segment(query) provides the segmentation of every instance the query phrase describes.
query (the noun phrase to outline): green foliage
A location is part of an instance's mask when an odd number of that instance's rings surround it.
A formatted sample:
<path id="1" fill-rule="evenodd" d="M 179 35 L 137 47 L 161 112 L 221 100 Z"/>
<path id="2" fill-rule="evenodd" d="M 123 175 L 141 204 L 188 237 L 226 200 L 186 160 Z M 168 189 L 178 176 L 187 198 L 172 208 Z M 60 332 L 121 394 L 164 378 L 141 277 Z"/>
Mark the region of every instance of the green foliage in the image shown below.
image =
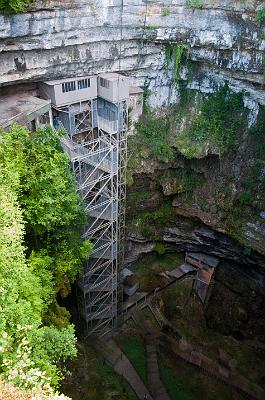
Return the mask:
<path id="1" fill-rule="evenodd" d="M 173 170 L 169 170 L 164 174 L 160 177 L 160 183 L 163 188 L 164 195 L 177 194 L 194 191 L 193 190 L 197 187 L 201 186 L 205 180 L 203 174 L 197 173 L 191 169 L 185 168 L 178 168 Z"/>
<path id="2" fill-rule="evenodd" d="M 77 350 L 75 345 L 74 332 L 74 325 L 67 325 L 69 326 L 59 329 L 54 326 L 46 326 L 30 332 L 28 336 L 33 349 L 31 355 L 31 359 L 37 367 L 51 377 L 51 383 L 52 387 L 58 387 L 60 380 L 63 376 L 57 365 L 62 365 L 68 359 L 74 359 L 77 355 Z"/>
<path id="3" fill-rule="evenodd" d="M 187 0 L 186 5 L 190 8 L 194 8 L 201 9 L 205 7 L 205 2 L 202 0 Z"/>
<path id="4" fill-rule="evenodd" d="M 174 210 L 170 202 L 164 202 L 157 210 L 144 212 L 140 214 L 136 217 L 131 220 L 129 224 L 130 228 L 130 231 L 139 233 L 145 237 L 149 238 L 153 240 L 157 240 L 161 241 L 162 238 L 157 232 L 158 229 L 168 224 L 174 223 L 176 219 L 176 214 L 175 216 Z"/>
<path id="5" fill-rule="evenodd" d="M 18 326 L 17 329 L 17 341 L 16 341 L 4 331 L 0 340 L 0 349 L 1 372 L 3 377 L 9 382 L 18 387 L 26 389 L 34 389 L 38 388 L 43 389 L 47 392 L 51 392 L 50 382 L 50 378 L 46 376 L 46 373 L 37 368 L 32 358 L 32 348 L 29 341 L 26 336 L 27 332 L 31 329 L 29 327 L 25 328 Z"/>
<path id="6" fill-rule="evenodd" d="M 69 325 L 69 313 L 57 303 L 58 291 L 62 295 L 69 293 L 70 285 L 83 262 L 91 253 L 91 244 L 80 240 L 80 228 L 85 219 L 84 208 L 76 192 L 76 187 L 69 166 L 68 161 L 59 144 L 59 135 L 48 127 L 33 134 L 21 126 L 14 125 L 9 132 L 0 131 L 0 307 L 1 311 L 0 328 L 0 336 L 6 340 L 1 346 L 0 373 L 14 384 L 27 389 L 39 384 L 43 390 L 52 391 L 51 387 L 57 387 L 62 375 L 59 366 L 68 358 L 74 357 L 76 353 L 73 327 Z M 42 326 L 47 321 L 61 327 L 51 326 Z"/>
<path id="7" fill-rule="evenodd" d="M 164 202 L 158 210 L 146 212 L 143 216 L 146 222 L 157 225 L 163 225 L 170 222 L 174 220 L 174 216 L 175 216 L 173 208 L 170 203 Z"/>
<path id="8" fill-rule="evenodd" d="M 56 297 L 50 295 L 52 286 L 57 287 L 54 296 L 58 290 L 65 297 L 69 292 L 70 284 L 74 279 L 84 260 L 89 256 L 92 245 L 88 242 L 82 242 L 80 238 L 80 231 L 85 219 L 84 207 L 76 191 L 76 187 L 67 156 L 62 151 L 59 140 L 60 135 L 48 127 L 37 130 L 32 136 L 25 128 L 15 125 L 10 132 L 0 132 L 3 138 L 0 149 L 0 161 L 9 177 L 11 171 L 11 179 L 18 178 L 12 184 L 18 195 L 18 200 L 22 209 L 26 225 L 26 240 L 28 254 L 32 253 L 30 257 L 30 263 L 39 276 L 47 285 L 44 289 L 47 305 Z"/>
<path id="9" fill-rule="evenodd" d="M 197 156 L 201 153 L 202 149 L 210 146 L 215 149 L 220 155 L 231 148 L 238 143 L 239 137 L 239 133 L 246 129 L 247 123 L 246 112 L 244 112 L 243 93 L 233 93 L 229 88 L 227 84 L 216 92 L 208 96 L 208 99 L 202 105 L 198 115 L 177 139 L 177 146 L 187 158 L 192 158 Z"/>
<path id="10" fill-rule="evenodd" d="M 256 21 L 260 24 L 264 24 L 265 20 L 265 7 L 263 8 L 262 8 L 256 11 Z"/>
<path id="11" fill-rule="evenodd" d="M 161 15 L 164 17 L 171 15 L 170 14 L 170 8 L 168 7 L 163 7 L 161 11 Z"/>
<path id="12" fill-rule="evenodd" d="M 143 343 L 136 339 L 132 339 L 122 344 L 122 349 L 129 359 L 137 372 L 145 383 L 147 383 L 147 368 L 146 351 L 145 347 Z"/>
<path id="13" fill-rule="evenodd" d="M 128 193 L 127 196 L 127 201 L 134 202 L 139 202 L 144 200 L 148 198 L 149 196 L 149 192 L 143 191 L 136 191 L 138 192 Z"/>
<path id="14" fill-rule="evenodd" d="M 197 187 L 201 186 L 204 183 L 205 179 L 203 175 L 204 174 L 198 174 L 191 170 L 188 170 L 185 175 L 184 181 L 185 183 L 185 191 L 192 191 Z"/>
<path id="15" fill-rule="evenodd" d="M 160 242 L 156 243 L 156 244 L 154 248 L 154 252 L 155 251 L 160 255 L 162 255 L 166 253 L 166 249 L 164 244 L 163 242 Z"/>
<path id="16" fill-rule="evenodd" d="M 53 392 L 53 388 L 58 387 L 59 382 L 62 377 L 62 374 L 58 367 L 58 364 L 75 357 L 77 353 L 74 336 L 74 328 L 70 325 L 66 328 L 59 330 L 54 327 L 46 327 L 38 328 L 30 326 L 24 327 L 18 325 L 16 328 L 16 334 L 11 337 L 8 333 L 4 331 L 0 340 L 0 351 L 1 373 L 4 378 L 18 387 L 25 389 L 34 389 L 38 388 L 43 390 L 48 394 Z"/>
<path id="17" fill-rule="evenodd" d="M 174 370 L 167 365 L 161 360 L 159 360 L 159 366 L 160 376 L 163 383 L 166 389 L 169 394 L 171 399 L 178 400 L 193 400 L 194 396 L 190 389 L 189 385 L 188 385 L 181 381 L 181 378 L 175 374 Z"/>
<path id="18" fill-rule="evenodd" d="M 75 400 L 135 400 L 136 398 L 134 393 L 132 390 L 122 377 L 115 372 L 113 368 L 106 363 L 102 358 L 98 357 L 92 348 L 88 344 L 83 342 L 78 344 L 79 355 L 71 364 L 71 376 L 63 382 L 63 392 Z"/>
<path id="19" fill-rule="evenodd" d="M 169 66 L 172 59 L 173 61 L 173 78 L 175 82 L 178 80 L 179 74 L 180 65 L 184 55 L 187 48 L 186 45 L 182 44 L 175 44 L 167 43 L 165 46 L 166 72 L 168 76 Z"/>
<path id="20" fill-rule="evenodd" d="M 253 200 L 253 197 L 250 192 L 240 192 L 237 196 L 237 201 L 240 206 L 248 205 L 252 205 L 251 204 Z"/>
<path id="21" fill-rule="evenodd" d="M 159 27 L 151 25 L 146 25 L 144 28 L 145 31 L 150 32 L 155 32 L 155 30 Z"/>
<path id="22" fill-rule="evenodd" d="M 151 112 L 150 108 L 148 104 L 148 97 L 150 96 L 151 92 L 149 88 L 150 84 L 150 81 L 145 80 L 144 82 L 144 86 L 143 91 L 144 89 L 143 96 L 143 113 L 146 114 L 150 113 Z"/>
<path id="23" fill-rule="evenodd" d="M 25 11 L 28 6 L 31 2 L 31 0 L 0 0 L 0 11 L 8 15 L 18 13 Z"/>
<path id="24" fill-rule="evenodd" d="M 25 249 L 23 245 L 24 226 L 22 217 L 22 213 L 19 207 L 16 194 L 10 186 L 10 182 L 4 174 L 0 173 L 0 251 L 0 307 L 1 311 L 0 328 L 0 338 L 5 330 L 11 335 L 15 335 L 17 329 L 17 325 L 38 325 L 41 321 L 41 314 L 43 307 L 42 289 L 38 278 L 30 270 L 27 264 L 25 253 Z"/>
<path id="25" fill-rule="evenodd" d="M 73 176 L 69 167 L 69 163 L 67 155 L 61 151 L 58 134 L 53 133 L 52 129 L 48 127 L 42 130 L 38 130 L 22 144 L 25 148 L 26 164 L 24 169 L 21 173 L 21 180 L 23 180 L 23 190 L 21 200 L 28 227 L 34 234 L 41 236 L 51 231 L 56 233 L 61 237 L 61 230 L 77 221 L 80 227 L 85 220 L 84 208 L 81 206 L 79 197 L 75 190 L 76 188 Z"/>
<path id="26" fill-rule="evenodd" d="M 254 148 L 256 154 L 258 158 L 263 159 L 265 159 L 265 143 L 259 142 L 257 143 L 255 143 Z"/>
<path id="27" fill-rule="evenodd" d="M 169 130 L 170 126 L 169 122 L 167 118 L 157 118 L 152 114 L 148 114 L 143 121 L 137 122 L 135 126 L 139 135 L 144 141 L 150 150 L 152 155 L 156 158 L 161 161 L 167 162 L 174 158 L 174 153 L 172 149 L 169 144 Z"/>

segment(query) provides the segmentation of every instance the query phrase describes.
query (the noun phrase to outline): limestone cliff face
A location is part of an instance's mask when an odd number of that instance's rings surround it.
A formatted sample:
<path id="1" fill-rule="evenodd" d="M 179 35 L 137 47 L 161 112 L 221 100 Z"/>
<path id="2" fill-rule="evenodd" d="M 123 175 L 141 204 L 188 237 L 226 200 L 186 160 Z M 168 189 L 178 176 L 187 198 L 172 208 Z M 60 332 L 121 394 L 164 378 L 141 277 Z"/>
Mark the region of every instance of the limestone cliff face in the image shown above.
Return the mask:
<path id="1" fill-rule="evenodd" d="M 249 0 L 245 2 L 224 0 L 208 0 L 202 9 L 188 8 L 185 0 L 97 0 L 61 1 L 33 1 L 29 12 L 9 17 L 0 15 L 0 85 L 29 81 L 38 81 L 46 79 L 96 73 L 103 71 L 120 70 L 132 77 L 132 82 L 143 85 L 145 79 L 150 80 L 153 93 L 150 99 L 153 106 L 159 106 L 174 102 L 177 96 L 176 91 L 172 89 L 171 81 L 165 72 L 165 53 L 164 42 L 174 42 L 186 44 L 189 49 L 189 59 L 198 62 L 197 70 L 189 84 L 193 88 L 203 91 L 212 91 L 223 79 L 228 79 L 232 87 L 239 89 L 245 89 L 250 93 L 249 104 L 255 108 L 254 101 L 265 105 L 265 96 L 262 90 L 262 59 L 265 46 L 264 29 L 255 22 L 255 9 L 261 5 L 261 1 Z M 184 79 L 187 72 L 184 68 L 181 75 Z"/>
<path id="2" fill-rule="evenodd" d="M 212 92 L 226 80 L 235 91 L 246 90 L 245 105 L 250 109 L 249 122 L 255 121 L 260 105 L 265 105 L 265 93 L 263 89 L 263 57 L 265 46 L 265 28 L 255 21 L 256 10 L 264 5 L 261 1 L 207 0 L 202 8 L 188 8 L 185 0 L 76 0 L 68 1 L 45 0 L 33 2 L 27 13 L 10 16 L 0 15 L 0 93 L 3 86 L 88 74 L 93 74 L 105 71 L 120 71 L 130 76 L 132 84 L 143 86 L 146 79 L 150 84 L 150 95 L 148 99 L 151 106 L 157 108 L 179 102 L 179 88 L 173 77 L 174 64 L 170 62 L 166 72 L 166 45 L 171 42 L 185 45 L 187 56 L 189 63 L 180 68 L 180 78 L 195 92 Z M 238 183 L 253 160 L 244 158 L 245 150 L 244 146 L 232 162 L 228 159 L 222 172 L 217 159 L 207 159 L 192 166 L 195 171 L 204 174 L 206 182 L 202 187 L 195 190 L 192 200 L 188 203 L 185 195 L 176 195 L 173 200 L 173 205 L 181 214 L 198 218 L 215 229 L 227 233 L 223 223 L 224 216 L 221 212 L 224 195 L 225 175 L 230 168 L 234 172 L 230 189 L 236 191 Z M 243 243 L 265 253 L 264 239 L 265 235 L 264 223 L 250 219 L 245 227 Z M 155 180 L 156 175 L 169 168 L 174 169 L 174 165 L 156 166 L 156 161 L 146 158 L 137 172 L 152 175 L 151 180 Z M 166 179 L 163 185 L 164 194 L 173 193 L 170 188 L 173 180 Z M 181 123 L 185 126 L 185 117 Z M 148 171 L 152 166 L 153 172 Z"/>
<path id="3" fill-rule="evenodd" d="M 170 43 L 177 43 L 185 46 L 188 63 L 180 67 L 180 79 L 188 89 L 193 89 L 194 96 L 214 91 L 226 81 L 234 91 L 246 91 L 245 104 L 250 110 L 248 120 L 251 125 L 255 120 L 261 106 L 265 105 L 263 66 L 265 43 L 265 25 L 261 26 L 255 21 L 256 9 L 265 6 L 263 2 L 255 0 L 205 0 L 204 8 L 188 8 L 185 0 L 38 0 L 33 2 L 27 13 L 9 16 L 0 15 L 0 95 L 4 86 L 17 85 L 11 90 L 16 91 L 18 84 L 35 83 L 44 80 L 98 73 L 108 71 L 120 71 L 130 77 L 132 84 L 142 86 L 148 80 L 150 95 L 147 99 L 153 108 L 166 107 L 180 100 L 180 84 L 173 79 L 174 62 L 166 59 L 166 46 Z M 229 206 L 233 208 L 236 195 L 241 188 L 242 179 L 257 161 L 248 150 L 248 140 L 242 140 L 237 153 L 221 160 L 212 153 L 199 160 L 186 161 L 179 153 L 174 162 L 164 163 L 159 162 L 148 154 L 143 154 L 133 171 L 135 184 L 128 190 L 128 214 L 137 212 L 135 221 L 130 225 L 131 214 L 128 219 L 128 262 L 132 262 L 142 254 L 153 251 L 158 240 L 169 251 L 183 251 L 188 250 L 209 252 L 242 266 L 233 269 L 233 273 L 227 281 L 232 265 L 220 269 L 212 307 L 208 311 L 210 324 L 227 334 L 234 334 L 236 329 L 247 337 L 255 335 L 264 341 L 264 323 L 257 323 L 263 311 L 262 305 L 263 297 L 259 295 L 260 288 L 264 288 L 265 253 L 265 213 L 264 196 L 256 200 L 262 213 L 255 218 L 246 212 L 241 231 L 236 228 L 240 243 L 228 237 L 232 233 L 227 230 L 227 221 Z M 194 181 L 203 175 L 203 181 L 191 191 L 185 192 L 178 189 L 186 176 L 184 171 L 191 171 L 191 176 Z M 182 116 L 174 131 L 181 131 L 187 123 L 188 115 Z M 170 216 L 167 209 L 158 212 L 165 202 L 170 203 Z M 151 210 L 156 212 L 155 216 L 140 217 Z M 246 271 L 247 275 L 246 287 L 242 277 Z M 227 321 L 223 324 L 223 315 L 228 315 Z M 257 173 L 264 176 L 265 168 Z M 235 217 L 230 224 L 230 230 L 235 221 Z M 148 229 L 152 222 L 154 230 Z"/>

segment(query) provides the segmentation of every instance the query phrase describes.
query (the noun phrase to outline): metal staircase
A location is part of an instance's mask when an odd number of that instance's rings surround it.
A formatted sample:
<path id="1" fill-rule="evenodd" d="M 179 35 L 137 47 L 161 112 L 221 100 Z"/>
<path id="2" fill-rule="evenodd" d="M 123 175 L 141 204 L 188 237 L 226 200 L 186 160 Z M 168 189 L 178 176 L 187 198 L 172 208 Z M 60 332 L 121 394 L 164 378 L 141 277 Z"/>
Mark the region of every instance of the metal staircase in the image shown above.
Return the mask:
<path id="1" fill-rule="evenodd" d="M 68 136 L 62 139 L 62 146 L 70 158 L 78 186 L 78 190 L 85 204 L 88 216 L 88 222 L 84 229 L 83 238 L 91 241 L 94 245 L 91 257 L 86 263 L 83 271 L 77 281 L 77 295 L 80 315 L 85 323 L 86 335 L 94 334 L 103 335 L 117 325 L 119 312 L 122 305 L 122 291 L 120 273 L 124 255 L 125 204 L 126 194 L 125 180 L 127 152 L 127 102 L 113 103 L 91 100 L 90 104 L 86 101 L 86 107 L 71 105 L 63 109 L 63 118 L 59 121 L 66 129 L 70 127 Z M 111 112 L 111 120 L 107 119 L 110 113 L 104 112 L 103 105 L 107 103 Z M 100 113 L 98 114 L 95 105 L 100 104 Z M 80 108 L 83 113 L 80 117 Z"/>

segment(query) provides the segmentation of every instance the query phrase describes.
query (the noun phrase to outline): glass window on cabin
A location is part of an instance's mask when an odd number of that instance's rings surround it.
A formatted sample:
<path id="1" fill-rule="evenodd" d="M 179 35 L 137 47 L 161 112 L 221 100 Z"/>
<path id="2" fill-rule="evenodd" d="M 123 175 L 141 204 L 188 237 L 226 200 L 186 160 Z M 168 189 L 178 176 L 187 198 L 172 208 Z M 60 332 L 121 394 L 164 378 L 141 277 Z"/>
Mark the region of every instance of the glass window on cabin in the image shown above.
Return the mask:
<path id="1" fill-rule="evenodd" d="M 102 87 L 109 88 L 109 81 L 107 79 L 101 78 L 100 79 L 100 86 Z"/>
<path id="2" fill-rule="evenodd" d="M 62 84 L 62 92 L 64 93 L 72 91 L 75 91 L 76 90 L 76 86 L 75 81 L 70 81 L 72 82 L 66 82 Z"/>
<path id="3" fill-rule="evenodd" d="M 78 80 L 78 90 L 88 88 L 90 87 L 90 79 L 87 78 L 87 79 Z"/>

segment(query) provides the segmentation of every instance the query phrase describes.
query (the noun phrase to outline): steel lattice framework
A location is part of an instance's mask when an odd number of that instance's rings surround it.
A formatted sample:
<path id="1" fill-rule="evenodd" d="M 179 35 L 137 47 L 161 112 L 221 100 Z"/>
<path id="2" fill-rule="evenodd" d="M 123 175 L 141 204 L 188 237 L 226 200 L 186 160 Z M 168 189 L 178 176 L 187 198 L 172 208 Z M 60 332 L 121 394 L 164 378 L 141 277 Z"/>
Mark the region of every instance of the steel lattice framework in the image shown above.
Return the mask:
<path id="1" fill-rule="evenodd" d="M 80 315 L 85 322 L 86 335 L 94 333 L 100 335 L 104 334 L 117 325 L 122 303 L 121 267 L 123 262 L 124 254 L 126 178 L 128 112 L 127 100 L 119 103 L 110 103 L 97 98 L 73 104 L 57 109 L 59 122 L 70 134 L 62 139 L 62 144 L 65 150 L 69 154 L 78 185 L 78 189 L 85 204 L 88 216 L 88 224 L 84 227 L 83 238 L 91 241 L 94 246 L 91 258 L 86 263 L 83 271 L 77 281 L 77 295 Z"/>

